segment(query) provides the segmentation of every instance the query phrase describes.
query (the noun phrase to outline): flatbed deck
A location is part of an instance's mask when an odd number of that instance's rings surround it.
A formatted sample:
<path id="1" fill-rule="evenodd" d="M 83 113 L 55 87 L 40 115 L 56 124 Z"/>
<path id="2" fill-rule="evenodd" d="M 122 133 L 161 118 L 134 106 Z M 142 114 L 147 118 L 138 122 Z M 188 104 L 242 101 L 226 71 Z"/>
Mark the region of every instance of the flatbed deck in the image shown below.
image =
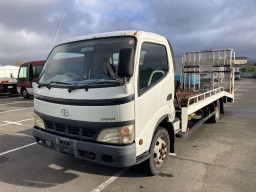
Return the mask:
<path id="1" fill-rule="evenodd" d="M 212 112 L 206 116 L 197 121 L 196 122 L 194 126 L 189 128 L 188 125 L 188 116 L 192 114 L 218 100 L 224 97 L 229 98 L 232 100 L 234 99 L 234 95 L 226 91 L 225 91 L 223 87 L 220 87 L 215 89 L 201 93 L 199 92 L 176 92 L 177 96 L 180 106 L 180 110 L 176 111 L 180 113 L 181 119 L 181 128 L 179 132 L 178 132 L 180 136 L 184 136 L 188 134 L 193 130 L 198 128 L 198 127 L 216 113 Z"/>

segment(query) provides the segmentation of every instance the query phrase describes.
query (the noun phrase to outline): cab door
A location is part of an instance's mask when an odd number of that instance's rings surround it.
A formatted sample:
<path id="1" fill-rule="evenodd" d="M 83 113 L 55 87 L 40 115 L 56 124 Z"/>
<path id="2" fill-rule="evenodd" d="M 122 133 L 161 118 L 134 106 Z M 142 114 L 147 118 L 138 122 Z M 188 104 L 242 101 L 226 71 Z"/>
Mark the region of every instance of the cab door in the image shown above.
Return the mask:
<path id="1" fill-rule="evenodd" d="M 26 81 L 28 78 L 28 71 L 27 66 L 21 66 L 18 73 L 17 84 L 17 89 L 19 93 L 21 91 L 19 90 L 23 87 L 26 87 Z"/>
<path id="2" fill-rule="evenodd" d="M 168 52 L 170 53 L 169 46 L 164 43 L 151 41 L 146 40 L 140 44 L 140 51 L 139 55 L 140 59 L 139 64 L 136 69 L 137 81 L 137 92 L 135 95 L 135 110 L 136 142 L 143 138 L 143 145 L 137 145 L 136 153 L 139 155 L 143 153 L 149 149 L 151 142 L 152 137 L 157 124 L 160 120 L 165 118 L 170 114 L 174 112 L 173 99 L 174 95 L 174 76 L 172 64 L 172 59 Z"/>

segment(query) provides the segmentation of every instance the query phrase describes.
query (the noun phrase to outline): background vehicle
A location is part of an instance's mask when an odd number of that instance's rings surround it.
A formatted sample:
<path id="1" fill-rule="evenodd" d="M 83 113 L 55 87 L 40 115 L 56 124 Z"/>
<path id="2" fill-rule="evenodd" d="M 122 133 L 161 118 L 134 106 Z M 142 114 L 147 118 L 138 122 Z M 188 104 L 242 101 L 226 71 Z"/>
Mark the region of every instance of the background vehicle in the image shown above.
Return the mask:
<path id="1" fill-rule="evenodd" d="M 28 69 L 28 65 L 31 63 L 33 67 L 33 80 L 36 82 L 41 72 L 45 62 L 45 60 L 39 60 L 37 61 L 33 61 L 27 62 L 23 64 L 20 66 L 17 81 L 17 89 L 18 93 L 22 95 L 25 99 L 29 98 L 29 96 L 33 95 L 33 89 L 31 85 L 30 81 L 28 77 L 28 73 L 29 73 Z"/>
<path id="2" fill-rule="evenodd" d="M 15 66 L 7 65 L 9 66 L 1 66 L 0 69 L 0 93 L 17 93 L 17 89 L 16 87 L 17 83 L 17 79 L 19 67 Z"/>
<path id="3" fill-rule="evenodd" d="M 235 80 L 242 80 L 241 76 L 241 72 L 237 71 L 238 72 L 234 72 L 235 78 Z"/>
<path id="4" fill-rule="evenodd" d="M 55 47 L 48 58 L 38 83 L 34 83 L 34 111 L 35 125 L 33 129 L 34 139 L 42 146 L 86 160 L 105 165 L 117 167 L 126 167 L 138 164 L 151 175 L 156 175 L 162 172 L 170 153 L 174 153 L 174 146 L 175 136 L 186 136 L 196 129 L 204 122 L 208 120 L 217 123 L 224 110 L 224 103 L 234 99 L 234 82 L 233 71 L 234 53 L 232 49 L 198 51 L 194 52 L 188 52 L 184 54 L 184 66 L 182 76 L 182 83 L 175 86 L 174 57 L 170 42 L 164 37 L 153 33 L 141 31 L 121 31 L 94 35 L 76 38 L 63 42 Z M 189 75 L 198 76 L 197 80 Z M 201 80 L 200 73 L 205 74 Z M 32 73 L 29 79 L 32 80 Z"/>

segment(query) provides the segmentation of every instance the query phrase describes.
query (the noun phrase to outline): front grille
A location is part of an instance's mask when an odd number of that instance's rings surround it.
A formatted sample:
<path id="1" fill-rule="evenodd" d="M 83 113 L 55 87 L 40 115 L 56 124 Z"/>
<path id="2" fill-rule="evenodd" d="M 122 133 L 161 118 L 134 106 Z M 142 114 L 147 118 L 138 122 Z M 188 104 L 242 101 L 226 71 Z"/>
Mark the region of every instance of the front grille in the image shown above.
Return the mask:
<path id="1" fill-rule="evenodd" d="M 86 137 L 92 137 L 96 134 L 96 130 L 90 129 L 82 129 L 82 135 Z"/>
<path id="2" fill-rule="evenodd" d="M 57 124 L 56 122 L 55 126 L 57 131 L 64 132 L 65 133 L 66 128 L 64 124 Z"/>
<path id="3" fill-rule="evenodd" d="M 81 128 L 78 127 L 68 126 L 68 133 L 71 134 L 75 135 L 79 135 L 79 132 Z"/>
<path id="4" fill-rule="evenodd" d="M 49 121 L 45 121 L 45 123 L 46 131 L 53 132 L 57 134 L 63 135 L 67 137 L 74 138 L 81 140 L 89 139 L 90 140 L 95 139 L 97 132 L 97 130 L 83 127 L 66 125 L 67 124 L 56 123 Z"/>
<path id="5" fill-rule="evenodd" d="M 54 129 L 54 124 L 52 122 L 46 121 L 45 120 L 45 124 L 48 129 Z"/>

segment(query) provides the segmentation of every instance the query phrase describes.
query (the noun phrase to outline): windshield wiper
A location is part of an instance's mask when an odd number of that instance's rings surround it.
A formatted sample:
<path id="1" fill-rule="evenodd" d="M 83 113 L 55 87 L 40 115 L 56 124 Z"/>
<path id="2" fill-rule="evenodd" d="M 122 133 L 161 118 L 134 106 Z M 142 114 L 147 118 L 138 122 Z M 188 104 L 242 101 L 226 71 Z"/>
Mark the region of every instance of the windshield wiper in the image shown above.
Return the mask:
<path id="1" fill-rule="evenodd" d="M 121 84 L 121 82 L 113 80 L 108 80 L 102 79 L 100 80 L 95 82 L 91 82 L 83 85 L 74 87 L 70 87 L 68 90 L 69 93 L 74 90 L 79 89 L 85 89 L 87 92 L 89 87 L 90 88 L 92 87 L 89 85 L 98 84 L 104 84 L 109 83 L 113 83 L 117 84 L 115 83 Z"/>
<path id="2" fill-rule="evenodd" d="M 51 81 L 51 82 L 46 84 L 42 83 L 40 83 L 38 84 L 38 88 L 40 88 L 44 86 L 48 88 L 49 90 L 51 88 L 51 84 L 60 84 L 67 85 L 71 85 L 73 84 L 63 82 L 55 81 Z"/>

